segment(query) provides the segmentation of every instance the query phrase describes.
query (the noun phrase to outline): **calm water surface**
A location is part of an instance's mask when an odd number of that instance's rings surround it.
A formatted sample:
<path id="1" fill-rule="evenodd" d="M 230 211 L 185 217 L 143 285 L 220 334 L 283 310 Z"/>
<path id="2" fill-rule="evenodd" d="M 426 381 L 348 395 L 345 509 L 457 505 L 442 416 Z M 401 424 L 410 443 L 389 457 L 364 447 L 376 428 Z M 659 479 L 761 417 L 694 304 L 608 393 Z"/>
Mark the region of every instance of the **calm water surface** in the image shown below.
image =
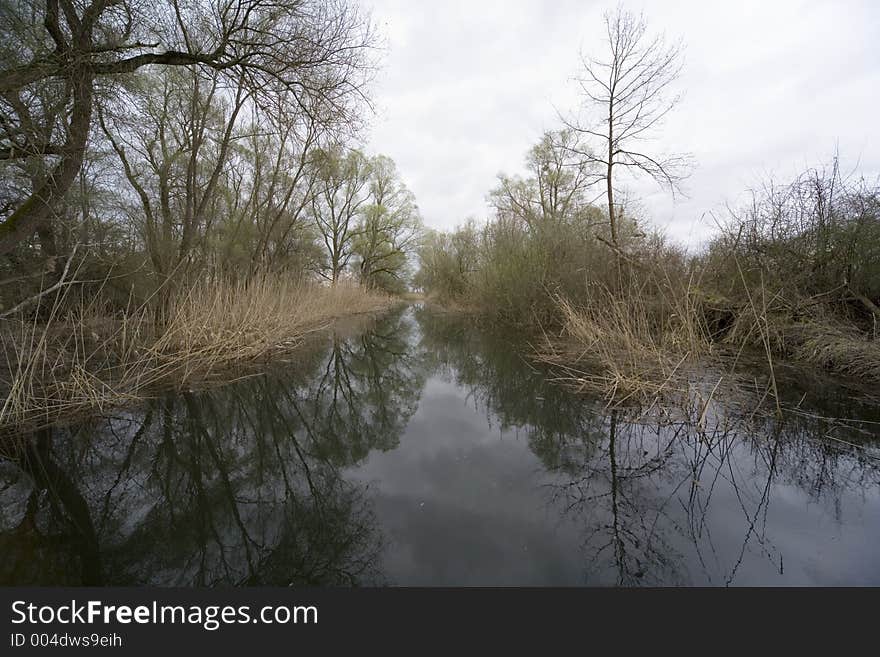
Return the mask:
<path id="1" fill-rule="evenodd" d="M 523 360 L 515 337 L 478 329 L 463 320 L 415 306 L 396 311 L 357 336 L 330 336 L 267 373 L 203 392 L 179 393 L 73 427 L 46 431 L 0 460 L 0 584 L 180 585 L 793 585 L 880 584 L 880 411 L 842 387 L 796 379 L 784 385 L 788 402 L 800 410 L 783 420 L 732 421 L 730 412 L 713 410 L 704 426 L 606 409 L 601 401 L 581 398 L 545 381 L 544 374 Z"/>

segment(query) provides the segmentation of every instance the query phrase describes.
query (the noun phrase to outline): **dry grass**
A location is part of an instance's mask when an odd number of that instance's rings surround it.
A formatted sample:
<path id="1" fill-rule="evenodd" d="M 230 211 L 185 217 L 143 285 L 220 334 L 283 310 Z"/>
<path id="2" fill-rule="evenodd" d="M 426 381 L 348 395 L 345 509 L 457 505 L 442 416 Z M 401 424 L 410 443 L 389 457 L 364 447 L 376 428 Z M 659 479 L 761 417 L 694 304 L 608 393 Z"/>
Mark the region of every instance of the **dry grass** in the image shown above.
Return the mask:
<path id="1" fill-rule="evenodd" d="M 61 316 L 64 299 L 56 299 L 46 321 L 8 320 L 0 332 L 6 363 L 4 389 L 7 395 L 0 409 L 0 430 L 22 430 L 42 426 L 79 413 L 101 410 L 140 398 L 149 390 L 162 385 L 180 385 L 225 374 L 231 365 L 267 357 L 272 353 L 297 346 L 309 332 L 317 330 L 339 317 L 385 309 L 394 302 L 390 297 L 345 282 L 333 287 L 303 284 L 278 278 L 266 277 L 245 283 L 216 282 L 199 284 L 177 295 L 171 304 L 166 324 L 157 329 L 145 307 L 134 309 L 111 321 L 96 302 L 82 303 L 75 312 Z"/>
<path id="2" fill-rule="evenodd" d="M 757 292 L 750 291 L 743 280 L 749 305 L 737 314 L 725 340 L 729 344 L 758 347 L 765 351 L 771 373 L 773 377 L 773 353 L 834 373 L 874 381 L 880 380 L 880 342 L 867 336 L 852 325 L 848 325 L 823 304 L 810 303 L 807 313 L 800 309 L 798 304 L 783 298 L 781 291 L 773 295 L 767 294 L 763 281 Z"/>
<path id="3" fill-rule="evenodd" d="M 602 394 L 613 404 L 652 405 L 669 393 L 682 393 L 682 383 L 692 362 L 709 351 L 710 346 L 704 326 L 687 290 L 675 295 L 650 296 L 634 290 L 630 294 L 619 296 L 606 291 L 598 291 L 587 306 L 579 307 L 562 298 L 557 300 L 564 319 L 563 339 L 548 339 L 538 353 L 538 358 L 561 369 L 559 380 L 582 392 L 589 391 Z"/>
<path id="4" fill-rule="evenodd" d="M 392 303 L 389 297 L 368 291 L 354 284 L 340 283 L 336 287 L 307 286 L 294 282 L 265 277 L 245 284 L 205 284 L 196 286 L 178 298 L 172 307 L 166 327 L 150 349 L 161 360 L 180 363 L 184 369 L 178 378 L 184 382 L 201 370 L 211 370 L 228 363 L 259 358 L 280 346 L 295 346 L 305 334 L 341 316 L 373 311 Z"/>
<path id="5" fill-rule="evenodd" d="M 837 325 L 816 323 L 797 326 L 790 330 L 788 339 L 793 357 L 800 361 L 812 363 L 830 371 L 867 380 L 880 381 L 880 342 L 868 339 L 852 328 Z"/>
<path id="6" fill-rule="evenodd" d="M 679 404 L 694 393 L 701 395 L 719 376 L 712 334 L 708 329 L 706 311 L 689 285 L 676 287 L 668 284 L 664 290 L 654 286 L 650 294 L 634 289 L 625 294 L 599 290 L 581 307 L 565 299 L 557 299 L 565 323 L 562 338 L 545 339 L 537 358 L 554 365 L 560 375 L 557 379 L 578 391 L 603 394 L 611 404 L 649 408 L 659 404 Z M 832 311 L 811 303 L 808 316 L 780 292 L 770 293 L 764 284 L 749 289 L 742 280 L 747 301 L 730 314 L 734 317 L 723 335 L 723 342 L 737 353 L 730 366 L 735 369 L 744 350 L 757 350 L 763 354 L 769 380 L 760 405 L 767 399 L 773 403 L 777 416 L 783 412 L 776 380 L 776 361 L 780 356 L 816 366 L 827 371 L 868 381 L 880 381 L 880 343 L 865 336 L 863 332 L 836 319 Z M 733 368 L 724 374 L 725 384 L 720 390 L 713 386 L 712 395 L 737 396 Z"/>
<path id="7" fill-rule="evenodd" d="M 754 318 L 739 316 L 725 341 L 732 344 L 764 348 L 768 345 L 772 352 L 798 362 L 810 364 L 828 372 L 869 381 L 880 381 L 880 342 L 871 339 L 855 328 L 832 318 L 819 316 L 809 320 L 794 320 L 789 314 L 770 314 L 762 316 L 761 323 L 765 326 L 763 334 Z"/>

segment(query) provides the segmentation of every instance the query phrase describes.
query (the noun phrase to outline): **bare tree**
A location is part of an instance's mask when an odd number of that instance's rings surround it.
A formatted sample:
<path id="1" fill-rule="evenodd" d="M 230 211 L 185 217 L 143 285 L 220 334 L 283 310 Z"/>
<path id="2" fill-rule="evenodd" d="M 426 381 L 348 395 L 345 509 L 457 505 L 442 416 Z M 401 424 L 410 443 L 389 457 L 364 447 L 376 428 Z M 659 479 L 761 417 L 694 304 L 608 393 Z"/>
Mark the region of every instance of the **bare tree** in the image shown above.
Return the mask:
<path id="1" fill-rule="evenodd" d="M 283 115 L 276 123 L 276 134 L 270 135 L 265 155 L 273 155 L 273 160 L 264 175 L 257 169 L 253 178 L 253 223 L 257 238 L 251 259 L 251 273 L 255 273 L 257 266 L 270 267 L 283 257 L 289 259 L 293 250 L 300 256 L 298 264 L 300 272 L 308 268 L 307 259 L 301 257 L 309 250 L 300 241 L 308 232 L 308 210 L 313 198 L 313 189 L 317 173 L 314 167 L 309 166 L 321 127 L 306 115 L 298 121 Z M 259 162 L 260 156 L 255 153 L 254 161 Z"/>
<path id="2" fill-rule="evenodd" d="M 667 44 L 662 36 L 649 37 L 645 19 L 619 7 L 616 11 L 605 15 L 608 60 L 582 57 L 584 74 L 577 79 L 584 98 L 584 109 L 598 119 L 585 116 L 566 121 L 568 126 L 581 134 L 599 141 L 601 146 L 594 152 L 583 150 L 578 151 L 587 161 L 599 164 L 604 168 L 611 237 L 616 246 L 618 240 L 618 225 L 614 197 L 614 171 L 617 166 L 646 174 L 675 194 L 690 168 L 692 157 L 688 154 L 661 155 L 645 153 L 638 144 L 647 139 L 679 101 L 679 95 L 669 96 L 670 87 L 681 71 L 681 47 L 679 43 Z"/>
<path id="3" fill-rule="evenodd" d="M 237 118 L 249 94 L 243 86 L 224 91 L 220 74 L 210 69 L 204 73 L 196 68 L 170 70 L 143 80 L 144 89 L 126 109 L 127 117 L 111 125 L 99 114 L 101 126 L 122 164 L 125 177 L 139 199 L 144 243 L 160 282 L 165 284 L 182 264 L 186 268 L 194 250 L 203 244 L 217 215 L 217 191 L 233 137 Z M 220 99 L 225 91 L 228 96 L 223 103 Z M 132 107 L 137 101 L 143 108 Z"/>

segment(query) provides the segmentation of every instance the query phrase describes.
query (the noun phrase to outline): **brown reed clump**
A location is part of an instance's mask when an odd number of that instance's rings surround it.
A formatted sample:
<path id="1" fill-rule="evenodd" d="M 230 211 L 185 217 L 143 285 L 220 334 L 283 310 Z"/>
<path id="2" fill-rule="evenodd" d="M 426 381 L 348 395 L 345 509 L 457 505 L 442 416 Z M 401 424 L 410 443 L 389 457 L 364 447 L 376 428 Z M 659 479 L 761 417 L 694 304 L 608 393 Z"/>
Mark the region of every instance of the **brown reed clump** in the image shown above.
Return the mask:
<path id="1" fill-rule="evenodd" d="M 130 310 L 111 320 L 94 302 L 82 304 L 74 311 L 61 314 L 62 301 L 56 299 L 45 320 L 8 319 L 0 330 L 0 346 L 5 356 L 5 371 L 0 374 L 0 383 L 7 395 L 0 406 L 0 430 L 22 430 L 46 425 L 77 413 L 99 411 L 138 399 L 150 389 L 162 385 L 180 385 L 221 375 L 233 364 L 263 358 L 279 350 L 297 347 L 307 333 L 320 329 L 338 317 L 381 310 L 394 303 L 391 297 L 345 282 L 332 287 L 308 284 L 268 275 L 248 282 L 219 281 L 200 283 L 174 295 L 165 323 L 158 327 L 145 306 Z"/>

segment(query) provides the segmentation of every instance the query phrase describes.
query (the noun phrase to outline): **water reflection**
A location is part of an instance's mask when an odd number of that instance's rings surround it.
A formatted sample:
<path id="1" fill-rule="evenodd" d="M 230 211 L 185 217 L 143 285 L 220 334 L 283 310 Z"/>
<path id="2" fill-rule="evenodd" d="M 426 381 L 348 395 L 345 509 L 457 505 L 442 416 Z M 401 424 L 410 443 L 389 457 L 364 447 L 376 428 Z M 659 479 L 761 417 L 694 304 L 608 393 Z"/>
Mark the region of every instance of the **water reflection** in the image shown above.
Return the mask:
<path id="1" fill-rule="evenodd" d="M 376 583 L 383 581 L 375 565 L 382 539 L 363 489 L 340 476 L 340 468 L 356 463 L 371 450 L 395 448 L 408 415 L 413 412 L 422 383 L 409 360 L 408 336 L 397 314 L 355 338 L 334 337 L 326 348 L 314 350 L 294 364 L 295 375 L 279 371 L 199 394 L 185 392 L 152 401 L 144 409 L 66 430 L 45 431 L 24 449 L 15 450 L 3 464 L 2 529 L 0 548 L 5 556 L 0 572 L 3 584 L 47 583 L 143 585 L 292 584 L 304 585 Z"/>
<path id="2" fill-rule="evenodd" d="M 529 446 L 543 466 L 541 481 L 553 513 L 568 519 L 577 532 L 582 580 L 586 583 L 628 585 L 835 583 L 880 582 L 880 561 L 869 546 L 880 537 L 880 413 L 875 400 L 855 395 L 845 388 L 792 377 L 784 381 L 788 411 L 781 420 L 771 415 L 740 415 L 719 403 L 704 424 L 669 415 L 644 417 L 571 396 L 538 374 L 528 376 L 529 365 L 516 355 L 524 349 L 489 333 L 463 330 L 458 321 L 422 323 L 429 352 L 435 354 L 442 370 L 466 391 L 489 420 L 526 432 Z"/>
<path id="3" fill-rule="evenodd" d="M 872 401 L 863 402 L 840 387 L 818 389 L 799 378 L 785 385 L 795 411 L 784 417 L 742 417 L 719 406 L 703 424 L 662 416 L 642 417 L 567 393 L 526 362 L 516 337 L 481 329 L 461 318 L 421 308 L 400 309 L 356 335 L 333 335 L 267 374 L 211 390 L 168 395 L 136 409 L 74 427 L 44 431 L 0 460 L 0 581 L 4 584 L 232 585 L 485 584 L 880 584 L 880 558 L 873 549 L 880 537 L 880 414 Z"/>

